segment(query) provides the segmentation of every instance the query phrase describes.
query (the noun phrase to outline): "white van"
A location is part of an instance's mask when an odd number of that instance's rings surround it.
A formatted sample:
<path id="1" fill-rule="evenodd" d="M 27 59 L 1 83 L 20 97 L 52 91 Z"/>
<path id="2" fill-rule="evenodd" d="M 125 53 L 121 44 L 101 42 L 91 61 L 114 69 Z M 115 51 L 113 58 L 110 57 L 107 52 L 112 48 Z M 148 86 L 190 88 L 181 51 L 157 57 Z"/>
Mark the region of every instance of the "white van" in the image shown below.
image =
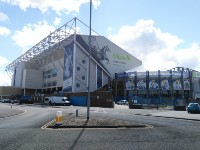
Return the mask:
<path id="1" fill-rule="evenodd" d="M 70 100 L 69 102 L 67 97 L 61 97 L 53 96 L 51 97 L 45 97 L 44 100 L 44 104 L 51 105 L 69 105 L 67 106 L 71 105 Z"/>

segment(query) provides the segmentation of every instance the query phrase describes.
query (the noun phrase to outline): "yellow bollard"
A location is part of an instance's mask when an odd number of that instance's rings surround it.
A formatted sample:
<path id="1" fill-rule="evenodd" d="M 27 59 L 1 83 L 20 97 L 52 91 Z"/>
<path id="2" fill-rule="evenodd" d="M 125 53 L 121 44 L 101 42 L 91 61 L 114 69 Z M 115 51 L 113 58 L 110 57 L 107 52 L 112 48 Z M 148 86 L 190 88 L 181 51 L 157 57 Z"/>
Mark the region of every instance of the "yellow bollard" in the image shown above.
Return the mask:
<path id="1" fill-rule="evenodd" d="M 62 125 L 62 111 L 57 111 L 56 116 L 56 125 Z"/>

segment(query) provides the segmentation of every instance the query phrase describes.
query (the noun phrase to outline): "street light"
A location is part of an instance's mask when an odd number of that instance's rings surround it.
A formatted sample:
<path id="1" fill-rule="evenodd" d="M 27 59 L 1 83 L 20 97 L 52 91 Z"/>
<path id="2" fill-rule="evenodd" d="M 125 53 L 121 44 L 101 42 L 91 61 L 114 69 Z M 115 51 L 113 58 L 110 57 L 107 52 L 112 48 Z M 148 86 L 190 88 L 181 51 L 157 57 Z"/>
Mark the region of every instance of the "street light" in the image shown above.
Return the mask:
<path id="1" fill-rule="evenodd" d="M 89 71 L 88 76 L 88 92 L 87 107 L 87 120 L 89 120 L 90 112 L 89 114 L 90 108 L 90 69 L 91 55 L 91 22 L 92 8 L 92 0 L 90 0 L 90 20 L 89 35 L 89 64 L 88 73 Z"/>

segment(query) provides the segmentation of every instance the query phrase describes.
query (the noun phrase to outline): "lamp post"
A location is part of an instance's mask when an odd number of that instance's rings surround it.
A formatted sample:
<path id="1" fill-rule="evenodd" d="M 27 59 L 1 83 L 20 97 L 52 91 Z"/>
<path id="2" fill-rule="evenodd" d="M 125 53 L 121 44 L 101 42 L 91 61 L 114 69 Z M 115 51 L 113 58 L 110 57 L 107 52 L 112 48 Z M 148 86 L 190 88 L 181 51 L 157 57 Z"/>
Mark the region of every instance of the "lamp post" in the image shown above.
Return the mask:
<path id="1" fill-rule="evenodd" d="M 90 112 L 90 70 L 91 56 L 91 22 L 92 8 L 92 0 L 90 0 L 90 20 L 89 35 L 89 61 L 88 76 L 88 92 L 87 107 L 87 120 L 89 120 Z"/>

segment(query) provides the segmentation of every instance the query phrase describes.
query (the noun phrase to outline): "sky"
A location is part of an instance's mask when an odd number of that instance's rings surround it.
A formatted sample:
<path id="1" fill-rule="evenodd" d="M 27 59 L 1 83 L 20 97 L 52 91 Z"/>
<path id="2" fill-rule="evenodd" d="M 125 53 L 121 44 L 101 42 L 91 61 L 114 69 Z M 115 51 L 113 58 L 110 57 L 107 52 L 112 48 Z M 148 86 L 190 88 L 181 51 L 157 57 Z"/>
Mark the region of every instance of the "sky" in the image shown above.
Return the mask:
<path id="1" fill-rule="evenodd" d="M 200 29 L 199 31 L 200 23 L 199 17 L 200 11 L 200 0 L 114 0 L 93 0 L 92 15 L 92 28 L 101 35 L 104 36 L 134 56 L 142 61 L 143 65 L 132 70 L 141 71 L 155 71 L 159 70 L 164 71 L 176 67 L 183 67 L 195 70 L 200 71 Z M 76 17 L 88 25 L 89 25 L 90 7 L 90 0 L 0 0 L 0 82 L 0 86 L 7 86 L 11 85 L 11 80 L 8 74 L 5 70 L 6 66 L 12 62 L 25 52 L 44 38 L 51 32 L 58 28 L 70 20 Z"/>

